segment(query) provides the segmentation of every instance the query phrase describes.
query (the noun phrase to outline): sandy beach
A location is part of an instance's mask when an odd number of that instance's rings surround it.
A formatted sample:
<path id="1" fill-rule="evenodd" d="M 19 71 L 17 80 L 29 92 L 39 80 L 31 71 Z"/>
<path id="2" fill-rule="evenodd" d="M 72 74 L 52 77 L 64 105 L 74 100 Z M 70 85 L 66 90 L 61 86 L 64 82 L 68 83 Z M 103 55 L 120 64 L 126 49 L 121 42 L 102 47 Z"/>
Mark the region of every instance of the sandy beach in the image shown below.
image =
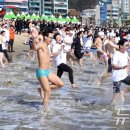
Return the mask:
<path id="1" fill-rule="evenodd" d="M 15 34 L 14 48 L 15 52 L 13 53 L 11 53 L 13 57 L 14 62 L 16 59 L 17 61 L 17 59 L 16 55 L 20 55 L 18 54 L 25 52 L 29 50 L 29 45 L 25 45 L 25 41 L 29 40 L 28 39 L 28 34 L 26 33 L 22 33 L 21 35 Z"/>

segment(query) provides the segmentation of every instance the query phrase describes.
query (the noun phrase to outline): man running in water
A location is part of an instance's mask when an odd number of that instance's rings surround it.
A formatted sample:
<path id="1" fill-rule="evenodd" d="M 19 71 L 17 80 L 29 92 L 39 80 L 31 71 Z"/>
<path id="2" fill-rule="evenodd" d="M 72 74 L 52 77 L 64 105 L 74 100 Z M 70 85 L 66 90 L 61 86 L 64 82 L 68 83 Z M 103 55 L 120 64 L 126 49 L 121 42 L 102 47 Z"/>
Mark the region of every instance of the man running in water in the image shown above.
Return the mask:
<path id="1" fill-rule="evenodd" d="M 32 35 L 34 38 L 33 46 L 36 51 L 37 51 L 37 55 L 38 59 L 39 67 L 36 72 L 37 77 L 41 85 L 41 88 L 38 89 L 43 100 L 43 103 L 45 107 L 45 110 L 48 110 L 48 105 L 49 99 L 51 95 L 51 89 L 53 89 L 58 88 L 63 86 L 64 84 L 60 78 L 56 75 L 51 72 L 50 72 L 49 68 L 51 60 L 51 57 L 49 51 L 48 46 L 51 42 L 53 37 L 53 34 L 52 33 L 48 31 L 47 33 L 47 31 L 42 33 L 44 40 L 44 41 L 42 44 L 39 39 L 41 39 L 39 35 L 38 36 L 38 31 L 35 29 L 32 30 Z M 53 84 L 49 84 L 50 81 Z"/>
<path id="2" fill-rule="evenodd" d="M 108 63 L 108 59 L 107 55 L 103 49 L 103 45 L 104 35 L 105 37 L 104 32 L 100 32 L 99 31 L 98 36 L 95 41 L 95 43 L 94 43 L 97 49 L 98 49 L 97 54 L 97 59 L 100 61 L 102 58 L 104 61 L 106 66 L 108 66 L 107 61 Z"/>
<path id="3" fill-rule="evenodd" d="M 119 51 L 116 51 L 113 56 L 112 63 L 112 69 L 113 67 L 112 75 L 113 87 L 113 97 L 112 101 L 114 102 L 118 102 L 116 100 L 119 98 L 121 98 L 121 101 L 124 102 L 124 94 L 128 93 L 129 91 L 130 93 L 130 77 L 127 72 L 127 69 L 129 66 L 128 62 L 129 58 L 127 51 L 126 52 L 128 45 L 129 47 L 128 41 L 125 39 L 121 39 L 119 42 Z M 122 91 L 120 90 L 121 84 L 122 81 L 125 84 L 129 86 L 125 88 Z"/>
<path id="4" fill-rule="evenodd" d="M 107 72 L 104 73 L 100 80 L 99 85 L 101 81 L 102 82 L 110 76 L 112 72 L 112 67 L 111 62 L 113 55 L 116 51 L 116 48 L 118 51 L 119 47 L 119 46 L 115 44 L 115 35 L 116 37 L 115 33 L 111 32 L 108 37 L 110 38 L 105 40 L 107 41 L 105 41 L 106 43 L 104 46 L 106 52 L 109 58 L 108 59 L 108 65 Z"/>
<path id="5" fill-rule="evenodd" d="M 67 60 L 66 55 L 67 55 L 66 53 L 67 51 L 65 50 L 66 44 L 62 43 L 61 39 L 62 39 L 60 34 L 59 33 L 55 33 L 57 34 L 54 34 L 54 38 L 56 42 L 57 43 L 53 46 L 52 50 L 54 58 L 54 60 L 56 63 L 58 69 L 57 72 L 57 76 L 61 78 L 61 77 L 64 72 L 68 72 L 69 76 L 69 78 L 72 88 L 77 88 L 77 86 L 74 82 L 73 75 L 73 70 L 67 65 L 67 61 L 65 60 Z"/>

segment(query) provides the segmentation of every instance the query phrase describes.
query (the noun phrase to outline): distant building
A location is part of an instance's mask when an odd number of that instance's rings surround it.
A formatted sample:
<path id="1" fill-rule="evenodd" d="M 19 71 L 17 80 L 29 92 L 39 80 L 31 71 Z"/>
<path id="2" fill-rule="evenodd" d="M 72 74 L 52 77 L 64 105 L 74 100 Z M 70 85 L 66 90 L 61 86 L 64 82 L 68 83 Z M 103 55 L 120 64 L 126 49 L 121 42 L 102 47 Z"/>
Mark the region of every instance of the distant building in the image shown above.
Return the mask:
<path id="1" fill-rule="evenodd" d="M 118 21 L 119 15 L 119 8 L 118 1 L 116 0 L 112 2 L 112 16 L 113 20 Z"/>
<path id="2" fill-rule="evenodd" d="M 73 17 L 74 16 L 78 18 L 80 18 L 80 11 L 75 9 L 69 9 L 68 12 L 69 17 Z"/>
<path id="3" fill-rule="evenodd" d="M 42 3 L 40 2 L 43 0 L 29 0 L 28 3 L 29 1 L 28 5 L 29 9 L 29 13 L 31 14 L 35 13 L 36 14 L 41 14 L 41 7 Z"/>
<path id="4" fill-rule="evenodd" d="M 128 20 L 130 14 L 129 10 L 130 12 L 130 0 L 122 0 L 121 3 L 121 9 L 122 15 L 122 19 L 127 20 Z"/>
<path id="5" fill-rule="evenodd" d="M 99 22 L 100 20 L 100 25 L 102 22 L 102 18 L 104 18 L 103 15 L 105 16 L 105 13 L 103 14 L 102 15 L 103 9 L 101 11 L 101 7 L 104 5 L 106 5 L 106 9 L 104 8 L 104 13 L 105 11 L 106 10 L 107 20 L 106 19 L 107 23 L 111 23 L 112 24 L 117 23 L 120 27 L 122 22 L 122 21 L 127 20 L 130 18 L 130 0 L 100 0 L 97 6 L 95 7 L 96 11 L 95 14 L 96 12 L 95 19 L 96 23 L 98 23 L 99 24 L 98 20 Z M 100 17 L 99 14 L 99 8 L 97 7 L 100 7 Z"/>
<path id="6" fill-rule="evenodd" d="M 61 15 L 63 16 L 68 14 L 68 0 L 29 0 L 29 12 L 30 14 L 35 13 L 40 15 L 44 14 L 46 15 L 50 15 L 54 14 L 52 15 L 58 14 L 56 15 Z"/>
<path id="7" fill-rule="evenodd" d="M 96 5 L 95 10 L 95 24 L 96 26 L 100 26 L 100 22 L 101 24 L 100 19 L 100 5 Z"/>
<path id="8" fill-rule="evenodd" d="M 113 0 L 100 0 L 101 3 L 109 4 L 113 4 L 112 3 Z"/>
<path id="9" fill-rule="evenodd" d="M 23 12 L 28 13 L 28 0 L 2 0 L 4 1 L 1 0 L 0 5 L 1 7 L 5 7 L 6 11 L 7 12 L 11 12 L 13 10 L 17 10 L 19 12 Z"/>
<path id="10" fill-rule="evenodd" d="M 95 23 L 95 9 L 86 9 L 84 10 L 83 10 L 81 14 L 82 20 L 82 24 L 89 25 L 92 23 Z"/>
<path id="11" fill-rule="evenodd" d="M 50 15 L 52 15 L 54 11 L 53 10 L 53 1 L 51 0 L 44 0 L 42 4 L 42 8 L 41 6 L 42 10 L 41 8 L 41 14 Z"/>
<path id="12" fill-rule="evenodd" d="M 67 16 L 68 14 L 68 0 L 52 0 L 54 1 L 53 5 L 54 4 L 53 8 L 54 7 L 53 9 L 54 11 L 54 14 L 58 14 L 63 16 Z"/>

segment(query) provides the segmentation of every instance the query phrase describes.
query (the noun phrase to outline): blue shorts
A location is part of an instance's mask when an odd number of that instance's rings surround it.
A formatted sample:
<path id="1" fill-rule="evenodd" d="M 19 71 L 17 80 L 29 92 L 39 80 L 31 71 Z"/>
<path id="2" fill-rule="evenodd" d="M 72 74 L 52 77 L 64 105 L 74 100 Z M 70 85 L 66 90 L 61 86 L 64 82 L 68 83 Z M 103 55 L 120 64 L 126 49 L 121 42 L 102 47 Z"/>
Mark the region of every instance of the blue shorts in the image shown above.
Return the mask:
<path id="1" fill-rule="evenodd" d="M 37 69 L 36 72 L 36 74 L 37 78 L 46 77 L 48 77 L 50 74 L 51 73 L 50 70 Z"/>

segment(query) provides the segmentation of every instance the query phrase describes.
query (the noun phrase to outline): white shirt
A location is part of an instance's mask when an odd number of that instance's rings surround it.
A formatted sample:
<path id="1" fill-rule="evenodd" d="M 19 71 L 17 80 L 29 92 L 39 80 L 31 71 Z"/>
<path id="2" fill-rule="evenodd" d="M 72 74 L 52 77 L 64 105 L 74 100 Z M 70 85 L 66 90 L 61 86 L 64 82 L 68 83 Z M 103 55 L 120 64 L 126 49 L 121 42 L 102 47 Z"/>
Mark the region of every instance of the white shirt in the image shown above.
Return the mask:
<path id="1" fill-rule="evenodd" d="M 51 46 L 54 46 L 52 45 L 56 44 L 56 40 L 54 38 L 51 42 Z"/>
<path id="2" fill-rule="evenodd" d="M 66 43 L 65 50 L 67 50 L 67 51 L 71 49 L 71 45 L 73 42 L 73 36 L 66 35 L 64 39 L 65 45 Z"/>
<path id="3" fill-rule="evenodd" d="M 2 36 L 2 42 L 3 40 L 2 44 L 2 48 L 3 50 L 7 49 L 5 45 L 6 39 L 6 37 L 4 36 Z"/>
<path id="4" fill-rule="evenodd" d="M 6 41 L 9 41 L 10 37 L 10 35 L 9 30 L 4 28 L 3 31 L 4 29 L 5 33 Z"/>
<path id="5" fill-rule="evenodd" d="M 76 33 L 73 29 L 72 31 L 70 31 L 72 34 L 73 39 Z"/>
<path id="6" fill-rule="evenodd" d="M 116 51 L 113 56 L 112 60 L 112 64 L 115 65 L 116 65 L 120 67 L 124 67 L 122 66 L 128 65 L 128 53 L 127 52 L 123 53 L 119 51 Z M 126 69 L 121 69 L 119 70 L 113 70 L 112 73 L 112 78 L 113 82 L 115 82 L 120 81 L 124 79 L 128 76 L 127 71 Z"/>
<path id="7" fill-rule="evenodd" d="M 57 66 L 61 64 L 62 63 L 66 64 L 66 51 L 64 50 L 62 50 L 59 55 L 58 55 L 54 57 L 54 61 L 55 61 Z M 63 44 L 54 44 L 53 49 L 52 47 L 52 52 L 55 53 L 59 51 L 62 45 Z"/>
<path id="8" fill-rule="evenodd" d="M 85 36 L 84 38 L 83 36 L 84 46 L 86 48 L 91 48 L 92 44 L 92 37 L 91 36 L 89 37 Z"/>
<path id="9" fill-rule="evenodd" d="M 59 32 L 61 36 L 62 40 L 63 40 L 66 35 L 66 32 L 62 30 L 59 30 Z"/>
<path id="10" fill-rule="evenodd" d="M 48 45 L 50 53 L 51 54 L 52 53 L 52 49 L 54 45 L 55 43 L 56 45 L 56 40 L 54 39 L 52 40 L 50 45 Z"/>
<path id="11" fill-rule="evenodd" d="M 115 42 L 117 45 L 120 40 L 120 37 L 115 37 Z"/>

